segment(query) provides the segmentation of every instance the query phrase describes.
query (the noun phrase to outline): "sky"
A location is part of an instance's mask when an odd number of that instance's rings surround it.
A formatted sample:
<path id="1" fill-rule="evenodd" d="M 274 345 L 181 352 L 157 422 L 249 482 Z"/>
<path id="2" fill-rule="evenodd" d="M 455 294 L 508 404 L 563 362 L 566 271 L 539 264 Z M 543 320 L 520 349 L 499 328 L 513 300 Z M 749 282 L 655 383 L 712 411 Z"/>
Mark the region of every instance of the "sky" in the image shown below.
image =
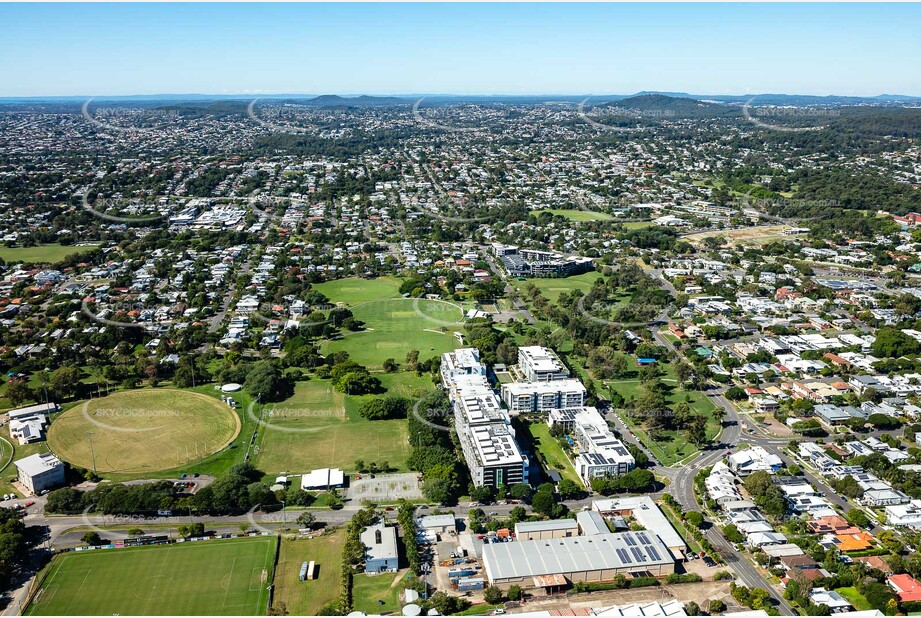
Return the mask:
<path id="1" fill-rule="evenodd" d="M 159 94 L 630 94 L 645 90 L 716 94 L 784 93 L 857 95 L 898 94 L 921 96 L 921 4 L 357 4 L 74 4 L 0 4 L 0 97 Z"/>

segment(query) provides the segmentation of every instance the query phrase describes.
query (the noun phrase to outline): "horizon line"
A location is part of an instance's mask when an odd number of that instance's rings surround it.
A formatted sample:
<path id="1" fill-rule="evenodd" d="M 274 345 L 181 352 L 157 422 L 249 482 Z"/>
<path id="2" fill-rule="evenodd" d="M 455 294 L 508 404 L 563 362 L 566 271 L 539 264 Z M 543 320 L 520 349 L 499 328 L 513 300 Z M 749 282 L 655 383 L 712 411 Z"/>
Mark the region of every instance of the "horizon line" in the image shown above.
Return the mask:
<path id="1" fill-rule="evenodd" d="M 888 97 L 895 97 L 921 99 L 921 95 L 914 95 L 888 92 L 864 95 L 848 94 L 821 94 L 790 92 L 705 93 L 701 94 L 679 91 L 655 90 L 643 90 L 632 93 L 539 92 L 527 93 L 477 92 L 395 93 L 351 92 L 347 93 L 273 92 L 236 92 L 230 93 L 176 92 L 117 94 L 56 94 L 34 95 L 0 95 L 0 100 L 32 100 L 77 99 L 84 100 L 116 98 L 199 97 L 257 99 L 271 97 L 335 97 L 348 98 L 371 97 L 385 98 L 474 97 L 625 97 L 648 95 L 680 96 L 700 98 L 715 97 L 750 97 L 773 96 L 868 99 Z"/>

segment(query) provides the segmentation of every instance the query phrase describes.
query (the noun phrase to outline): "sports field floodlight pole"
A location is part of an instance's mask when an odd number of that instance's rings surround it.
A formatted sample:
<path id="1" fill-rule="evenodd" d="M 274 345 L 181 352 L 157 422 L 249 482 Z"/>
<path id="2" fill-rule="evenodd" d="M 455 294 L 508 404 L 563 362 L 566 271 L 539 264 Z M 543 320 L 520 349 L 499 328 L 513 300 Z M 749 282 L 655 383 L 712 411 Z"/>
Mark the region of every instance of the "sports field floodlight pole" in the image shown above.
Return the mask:
<path id="1" fill-rule="evenodd" d="M 98 475 L 97 474 L 95 455 L 93 439 L 93 432 L 88 430 L 87 434 L 89 437 L 91 451 L 93 470 L 94 476 Z"/>

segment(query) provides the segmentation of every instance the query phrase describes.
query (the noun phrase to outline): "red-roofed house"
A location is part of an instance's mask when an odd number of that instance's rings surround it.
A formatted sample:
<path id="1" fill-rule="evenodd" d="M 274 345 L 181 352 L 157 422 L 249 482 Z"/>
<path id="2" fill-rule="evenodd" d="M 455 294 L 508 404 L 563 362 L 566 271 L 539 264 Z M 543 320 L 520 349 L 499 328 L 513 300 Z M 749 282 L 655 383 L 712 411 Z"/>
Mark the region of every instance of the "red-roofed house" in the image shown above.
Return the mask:
<path id="1" fill-rule="evenodd" d="M 900 602 L 921 602 L 921 583 L 916 580 L 908 574 L 900 574 L 888 577 L 887 582 L 892 589 L 896 592 Z"/>

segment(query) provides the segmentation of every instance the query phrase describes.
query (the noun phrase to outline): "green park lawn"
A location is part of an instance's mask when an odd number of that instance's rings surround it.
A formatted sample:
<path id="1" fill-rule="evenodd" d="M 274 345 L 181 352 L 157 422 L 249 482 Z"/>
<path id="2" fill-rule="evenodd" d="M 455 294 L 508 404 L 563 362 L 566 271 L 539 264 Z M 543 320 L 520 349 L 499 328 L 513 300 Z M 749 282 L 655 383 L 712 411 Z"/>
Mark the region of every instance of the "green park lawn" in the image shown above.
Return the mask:
<path id="1" fill-rule="evenodd" d="M 38 263 L 56 263 L 73 254 L 84 253 L 94 250 L 97 246 L 68 246 L 57 244 L 48 244 L 29 247 L 0 247 L 0 258 L 9 263 L 21 262 L 29 264 Z"/>
<path id="2" fill-rule="evenodd" d="M 317 615 L 323 605 L 338 598 L 340 588 L 339 584 L 342 546 L 345 540 L 345 529 L 341 528 L 330 534 L 326 534 L 313 539 L 300 539 L 282 538 L 275 575 L 274 606 L 279 607 L 282 603 L 286 606 L 288 614 L 294 616 Z M 316 579 L 300 582 L 299 575 L 302 564 L 311 560 L 315 562 Z"/>
<path id="3" fill-rule="evenodd" d="M 573 468 L 556 438 L 550 435 L 550 427 L 544 422 L 528 422 L 523 422 L 525 430 L 525 437 L 529 444 L 522 445 L 524 449 L 529 450 L 537 455 L 545 470 L 554 469 L 564 478 L 568 478 L 581 486 L 581 481 Z"/>
<path id="4" fill-rule="evenodd" d="M 323 342 L 321 351 L 325 354 L 344 350 L 348 351 L 351 359 L 370 368 L 381 368 L 386 359 L 391 358 L 403 365 L 408 352 L 418 349 L 420 362 L 457 348 L 459 343 L 453 332 L 463 332 L 463 306 L 452 302 L 407 298 L 392 298 L 365 302 L 352 308 L 355 318 L 364 322 L 365 330 L 346 333 L 339 338 Z"/>
<path id="5" fill-rule="evenodd" d="M 333 303 L 343 303 L 349 306 L 354 306 L 361 303 L 377 300 L 400 297 L 399 289 L 403 280 L 387 276 L 374 279 L 366 279 L 354 277 L 314 284 L 313 288 L 326 296 Z"/>
<path id="6" fill-rule="evenodd" d="M 664 465 L 670 465 L 678 462 L 697 452 L 697 448 L 687 440 L 683 432 L 674 430 L 659 432 L 654 439 L 640 423 L 622 414 L 629 427 L 659 460 Z M 669 364 L 662 364 L 662 381 L 673 388 L 667 399 L 670 406 L 687 399 L 692 411 L 703 415 L 707 418 L 706 431 L 707 438 L 712 439 L 718 435 L 721 429 L 720 424 L 713 414 L 717 407 L 701 392 L 684 390 L 678 386 L 673 367 Z M 611 394 L 616 392 L 626 400 L 639 397 L 643 386 L 638 378 L 609 380 L 604 382 L 604 389 L 600 389 L 601 394 L 610 398 Z M 631 362 L 635 362 L 635 358 L 631 357 Z"/>
<path id="7" fill-rule="evenodd" d="M 608 221 L 613 219 L 612 215 L 606 213 L 576 209 L 548 209 L 540 211 L 535 211 L 534 214 L 538 215 L 544 212 L 549 212 L 554 215 L 562 216 L 571 221 L 577 222 L 592 221 Z"/>
<path id="8" fill-rule="evenodd" d="M 379 463 L 385 461 L 394 469 L 404 471 L 409 449 L 407 423 L 405 419 L 368 421 L 360 416 L 359 409 L 363 403 L 380 395 L 351 396 L 335 391 L 330 380 L 314 379 L 297 383 L 294 394 L 284 402 L 265 405 L 255 459 L 255 466 L 270 475 L 285 473 L 304 473 L 316 468 L 337 467 L 349 471 L 354 471 L 354 463 L 358 458 Z M 420 377 L 410 371 L 391 374 L 375 374 L 389 393 L 415 399 L 434 388 L 428 376 Z"/>
<path id="9" fill-rule="evenodd" d="M 586 292 L 591 289 L 594 283 L 601 275 L 595 271 L 591 271 L 583 274 L 562 278 L 532 278 L 527 280 L 527 282 L 520 285 L 522 289 L 528 284 L 532 284 L 536 286 L 548 300 L 555 303 L 563 292 L 570 292 L 577 289 Z"/>
<path id="10" fill-rule="evenodd" d="M 355 575 L 353 579 L 353 606 L 355 611 L 361 611 L 368 615 L 381 614 L 395 614 L 400 612 L 400 595 L 411 580 L 406 578 L 408 570 L 401 570 L 397 573 L 385 573 L 372 575 L 362 574 Z M 379 600 L 385 603 L 379 604 Z"/>
<path id="11" fill-rule="evenodd" d="M 54 559 L 38 593 L 27 608 L 26 615 L 264 615 L 268 599 L 268 585 L 272 582 L 276 540 L 273 536 L 230 540 L 203 541 L 163 546 L 153 546 L 61 554 Z"/>

